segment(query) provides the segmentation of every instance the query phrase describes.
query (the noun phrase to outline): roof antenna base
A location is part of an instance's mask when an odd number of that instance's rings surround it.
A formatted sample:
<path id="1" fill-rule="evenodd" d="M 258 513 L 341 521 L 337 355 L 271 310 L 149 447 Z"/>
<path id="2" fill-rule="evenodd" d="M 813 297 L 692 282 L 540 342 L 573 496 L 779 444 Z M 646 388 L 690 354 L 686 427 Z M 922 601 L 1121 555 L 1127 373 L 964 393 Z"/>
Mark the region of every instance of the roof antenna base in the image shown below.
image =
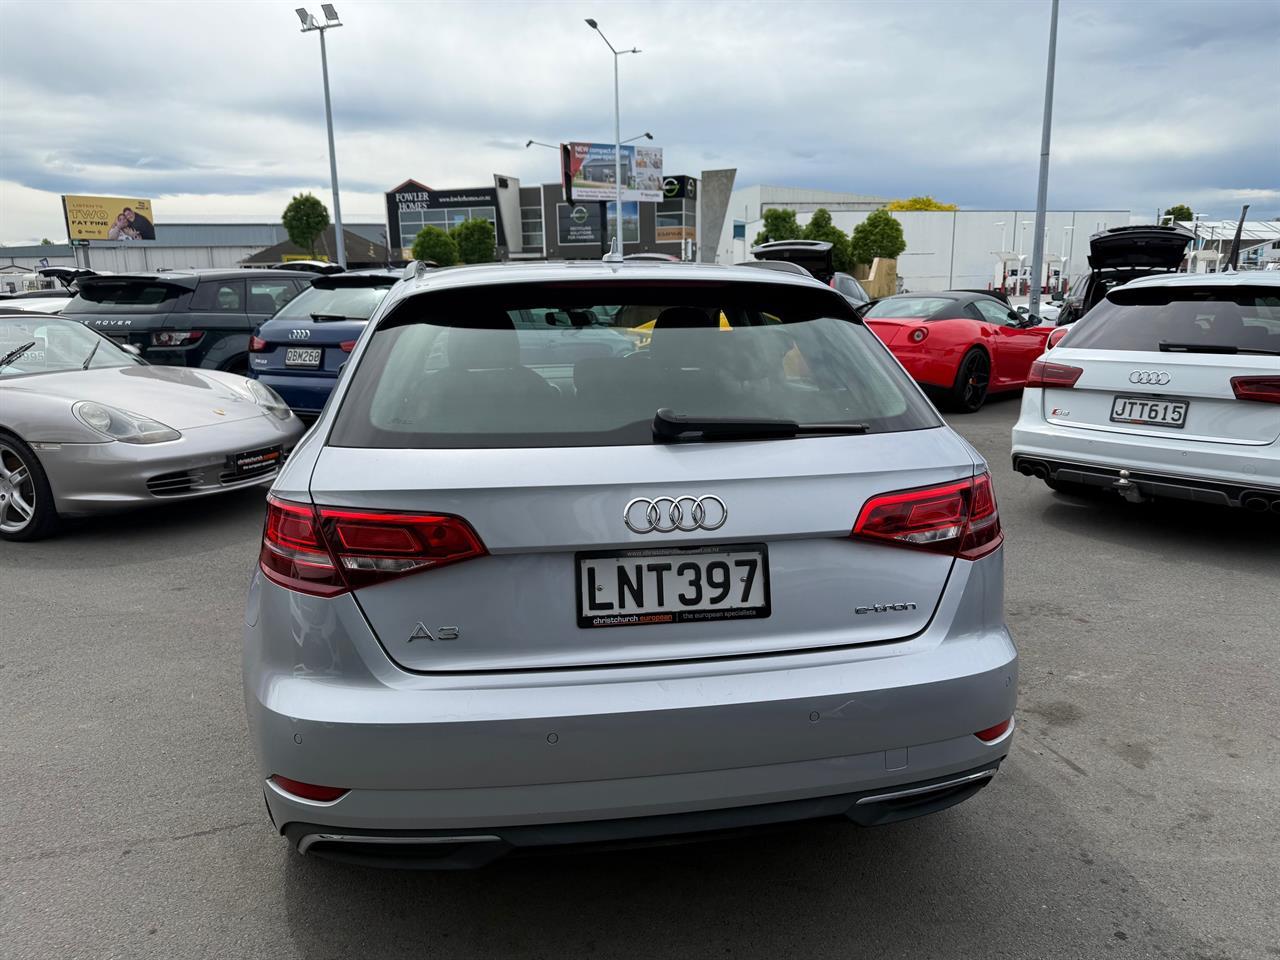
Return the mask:
<path id="1" fill-rule="evenodd" d="M 603 256 L 603 262 L 610 263 L 624 263 L 624 258 L 619 238 L 616 234 L 611 240 L 609 251 Z"/>

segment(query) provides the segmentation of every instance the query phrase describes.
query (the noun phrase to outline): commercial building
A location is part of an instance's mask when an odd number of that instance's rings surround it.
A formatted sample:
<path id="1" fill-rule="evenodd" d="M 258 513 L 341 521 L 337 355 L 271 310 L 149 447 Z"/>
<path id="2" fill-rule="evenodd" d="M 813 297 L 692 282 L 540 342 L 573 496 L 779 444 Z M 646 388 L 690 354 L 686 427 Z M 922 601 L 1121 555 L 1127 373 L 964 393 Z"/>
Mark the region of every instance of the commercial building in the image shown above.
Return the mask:
<path id="1" fill-rule="evenodd" d="M 907 250 L 898 258 L 897 271 L 902 289 L 919 291 L 951 288 L 1025 290 L 1030 282 L 1030 265 L 1035 217 L 1034 209 L 927 211 L 890 211 L 902 226 Z M 730 219 L 721 230 L 716 260 L 727 264 L 748 259 L 755 237 L 763 228 L 766 209 L 793 209 L 801 226 L 806 225 L 819 207 L 829 210 L 834 225 L 848 234 L 872 212 L 889 204 L 889 199 L 864 195 L 781 187 L 755 186 L 734 191 L 729 202 Z M 1049 210 L 1046 220 L 1043 284 L 1052 287 L 1087 272 L 1088 237 L 1097 231 L 1130 223 L 1130 211 L 1117 209 Z"/>
<path id="2" fill-rule="evenodd" d="M 596 202 L 566 203 L 562 183 L 525 186 L 515 177 L 494 174 L 493 185 L 436 191 L 417 180 L 409 179 L 386 193 L 387 232 L 407 260 L 418 231 L 429 225 L 449 232 L 468 219 L 485 219 L 494 227 L 499 259 L 598 259 L 607 248 L 616 226 L 616 203 Z M 665 177 L 665 198 L 657 203 L 623 202 L 622 239 L 625 253 L 660 253 L 691 260 L 696 237 L 698 180 L 688 176 Z"/>

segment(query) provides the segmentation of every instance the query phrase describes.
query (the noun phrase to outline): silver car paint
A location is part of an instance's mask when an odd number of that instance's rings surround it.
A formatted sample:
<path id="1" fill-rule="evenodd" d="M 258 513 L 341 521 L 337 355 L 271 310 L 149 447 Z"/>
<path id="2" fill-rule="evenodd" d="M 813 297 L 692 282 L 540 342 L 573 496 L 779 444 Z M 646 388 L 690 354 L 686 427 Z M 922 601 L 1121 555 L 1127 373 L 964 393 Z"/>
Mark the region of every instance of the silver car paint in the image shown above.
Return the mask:
<path id="1" fill-rule="evenodd" d="M 289 451 L 306 429 L 294 415 L 282 420 L 263 410 L 235 387 L 245 379 L 229 373 L 139 364 L 0 379 L 0 425 L 28 443 L 38 445 L 36 453 L 47 473 L 59 514 L 82 515 L 149 503 L 192 498 L 265 482 L 270 476 L 220 483 L 215 474 L 228 455 L 279 444 Z M 154 444 L 131 444 L 109 440 L 80 422 L 71 412 L 75 402 L 93 400 L 157 420 L 182 432 L 180 439 Z M 212 481 L 182 494 L 156 497 L 146 487 L 147 478 L 177 470 L 212 470 Z"/>
<path id="2" fill-rule="evenodd" d="M 254 574 L 246 614 L 244 669 L 246 703 L 261 774 L 352 788 L 339 801 L 318 805 L 264 789 L 276 827 L 299 821 L 349 828 L 428 829 L 570 822 L 740 806 L 904 784 L 971 769 L 1008 753 L 1009 736 L 989 746 L 971 734 L 1013 715 L 1018 659 L 1003 619 L 1003 552 L 964 562 L 845 539 L 866 496 L 973 475 L 985 465 L 948 427 L 878 436 L 731 444 L 582 449 L 409 451 L 333 449 L 323 446 L 334 413 L 378 321 L 421 289 L 545 279 L 723 279 L 812 285 L 802 278 L 737 268 L 631 262 L 443 270 L 397 285 L 375 314 L 321 419 L 295 451 L 272 490 L 290 500 L 460 513 L 475 525 L 492 556 L 326 600 L 293 593 Z M 713 534 L 687 534 L 678 542 L 735 542 L 758 537 L 787 562 L 773 568 L 775 615 L 767 619 L 702 625 L 683 637 L 666 628 L 577 629 L 562 568 L 576 549 L 665 542 L 627 532 L 620 514 L 632 495 L 715 493 L 730 504 L 731 523 Z M 414 622 L 448 601 L 450 569 L 477 605 L 458 607 L 507 644 L 494 652 L 460 639 L 432 661 L 404 647 Z M 833 573 L 805 603 L 782 603 L 791 565 Z M 917 610 L 886 613 L 902 622 L 855 617 L 853 607 L 862 602 L 916 601 Z M 513 623 L 534 623 L 540 643 L 519 644 Z"/>

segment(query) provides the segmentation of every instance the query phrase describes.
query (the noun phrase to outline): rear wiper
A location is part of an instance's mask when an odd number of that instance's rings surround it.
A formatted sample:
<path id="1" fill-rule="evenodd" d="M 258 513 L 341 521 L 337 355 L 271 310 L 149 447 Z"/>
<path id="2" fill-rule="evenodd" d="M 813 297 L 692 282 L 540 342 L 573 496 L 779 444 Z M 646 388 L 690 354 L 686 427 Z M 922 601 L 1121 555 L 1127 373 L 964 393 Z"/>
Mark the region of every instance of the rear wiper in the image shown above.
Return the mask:
<path id="1" fill-rule="evenodd" d="M 1280 355 L 1280 350 L 1270 350 L 1262 348 L 1239 347 L 1231 344 L 1212 344 L 1190 343 L 1161 341 L 1159 345 L 1160 352 L 1178 352 L 1220 354 L 1241 354 Z"/>
<path id="2" fill-rule="evenodd" d="M 314 322 L 336 322 L 349 320 L 362 319 L 362 318 L 349 317 L 344 315 L 313 313 L 309 315 Z"/>
<path id="3" fill-rule="evenodd" d="M 688 439 L 707 441 L 722 441 L 746 439 L 788 438 L 813 434 L 849 435 L 866 434 L 870 425 L 863 423 L 821 423 L 803 424 L 792 420 L 760 418 L 703 417 L 680 415 L 667 407 L 657 411 L 653 421 L 653 435 L 655 440 L 662 442 L 676 442 Z"/>

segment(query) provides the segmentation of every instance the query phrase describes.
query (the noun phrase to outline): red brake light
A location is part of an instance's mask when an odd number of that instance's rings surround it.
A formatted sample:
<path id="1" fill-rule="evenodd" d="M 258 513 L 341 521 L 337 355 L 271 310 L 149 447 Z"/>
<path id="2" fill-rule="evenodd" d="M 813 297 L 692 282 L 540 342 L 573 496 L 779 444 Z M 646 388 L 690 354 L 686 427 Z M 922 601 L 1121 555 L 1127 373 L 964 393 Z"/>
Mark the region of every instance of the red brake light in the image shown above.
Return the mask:
<path id="1" fill-rule="evenodd" d="M 250 337 L 249 346 L 249 352 L 263 352 L 267 349 L 268 343 L 262 338 L 255 335 Z"/>
<path id="2" fill-rule="evenodd" d="M 1240 400 L 1274 403 L 1280 403 L 1280 377 L 1274 376 L 1246 376 L 1231 378 L 1231 384 L 1235 397 Z"/>
<path id="3" fill-rule="evenodd" d="M 270 778 L 273 783 L 285 792 L 300 798 L 317 802 L 333 802 L 348 793 L 348 789 L 309 784 L 274 774 Z"/>
<path id="4" fill-rule="evenodd" d="M 436 515 L 374 512 L 303 505 L 269 497 L 260 561 L 261 570 L 268 578 L 289 589 L 316 596 L 328 597 L 394 578 L 484 555 L 488 551 L 469 525 L 460 518 Z"/>
<path id="5" fill-rule="evenodd" d="M 872 498 L 863 506 L 851 536 L 952 555 L 964 559 L 975 560 L 992 552 L 1002 543 L 1003 537 L 990 476 L 985 473 L 973 478 L 953 483 L 880 495 Z"/>
<path id="6" fill-rule="evenodd" d="M 979 731 L 974 734 L 978 739 L 988 743 L 992 743 L 1000 739 L 1009 730 L 1014 720 L 1010 718 L 995 725 Z"/>
<path id="7" fill-rule="evenodd" d="M 1063 364 L 1040 360 L 1036 360 L 1031 365 L 1025 387 L 1047 387 L 1068 389 L 1073 388 L 1084 371 L 1080 368 Z"/>
<path id="8" fill-rule="evenodd" d="M 346 353 L 350 353 L 356 345 L 357 341 L 355 340 L 351 340 L 349 341 L 344 341 L 339 344 L 341 350 Z"/>
<path id="9" fill-rule="evenodd" d="M 923 342 L 928 337 L 928 330 L 924 327 L 919 327 L 912 330 L 909 335 L 909 340 L 913 343 L 917 344 Z"/>

